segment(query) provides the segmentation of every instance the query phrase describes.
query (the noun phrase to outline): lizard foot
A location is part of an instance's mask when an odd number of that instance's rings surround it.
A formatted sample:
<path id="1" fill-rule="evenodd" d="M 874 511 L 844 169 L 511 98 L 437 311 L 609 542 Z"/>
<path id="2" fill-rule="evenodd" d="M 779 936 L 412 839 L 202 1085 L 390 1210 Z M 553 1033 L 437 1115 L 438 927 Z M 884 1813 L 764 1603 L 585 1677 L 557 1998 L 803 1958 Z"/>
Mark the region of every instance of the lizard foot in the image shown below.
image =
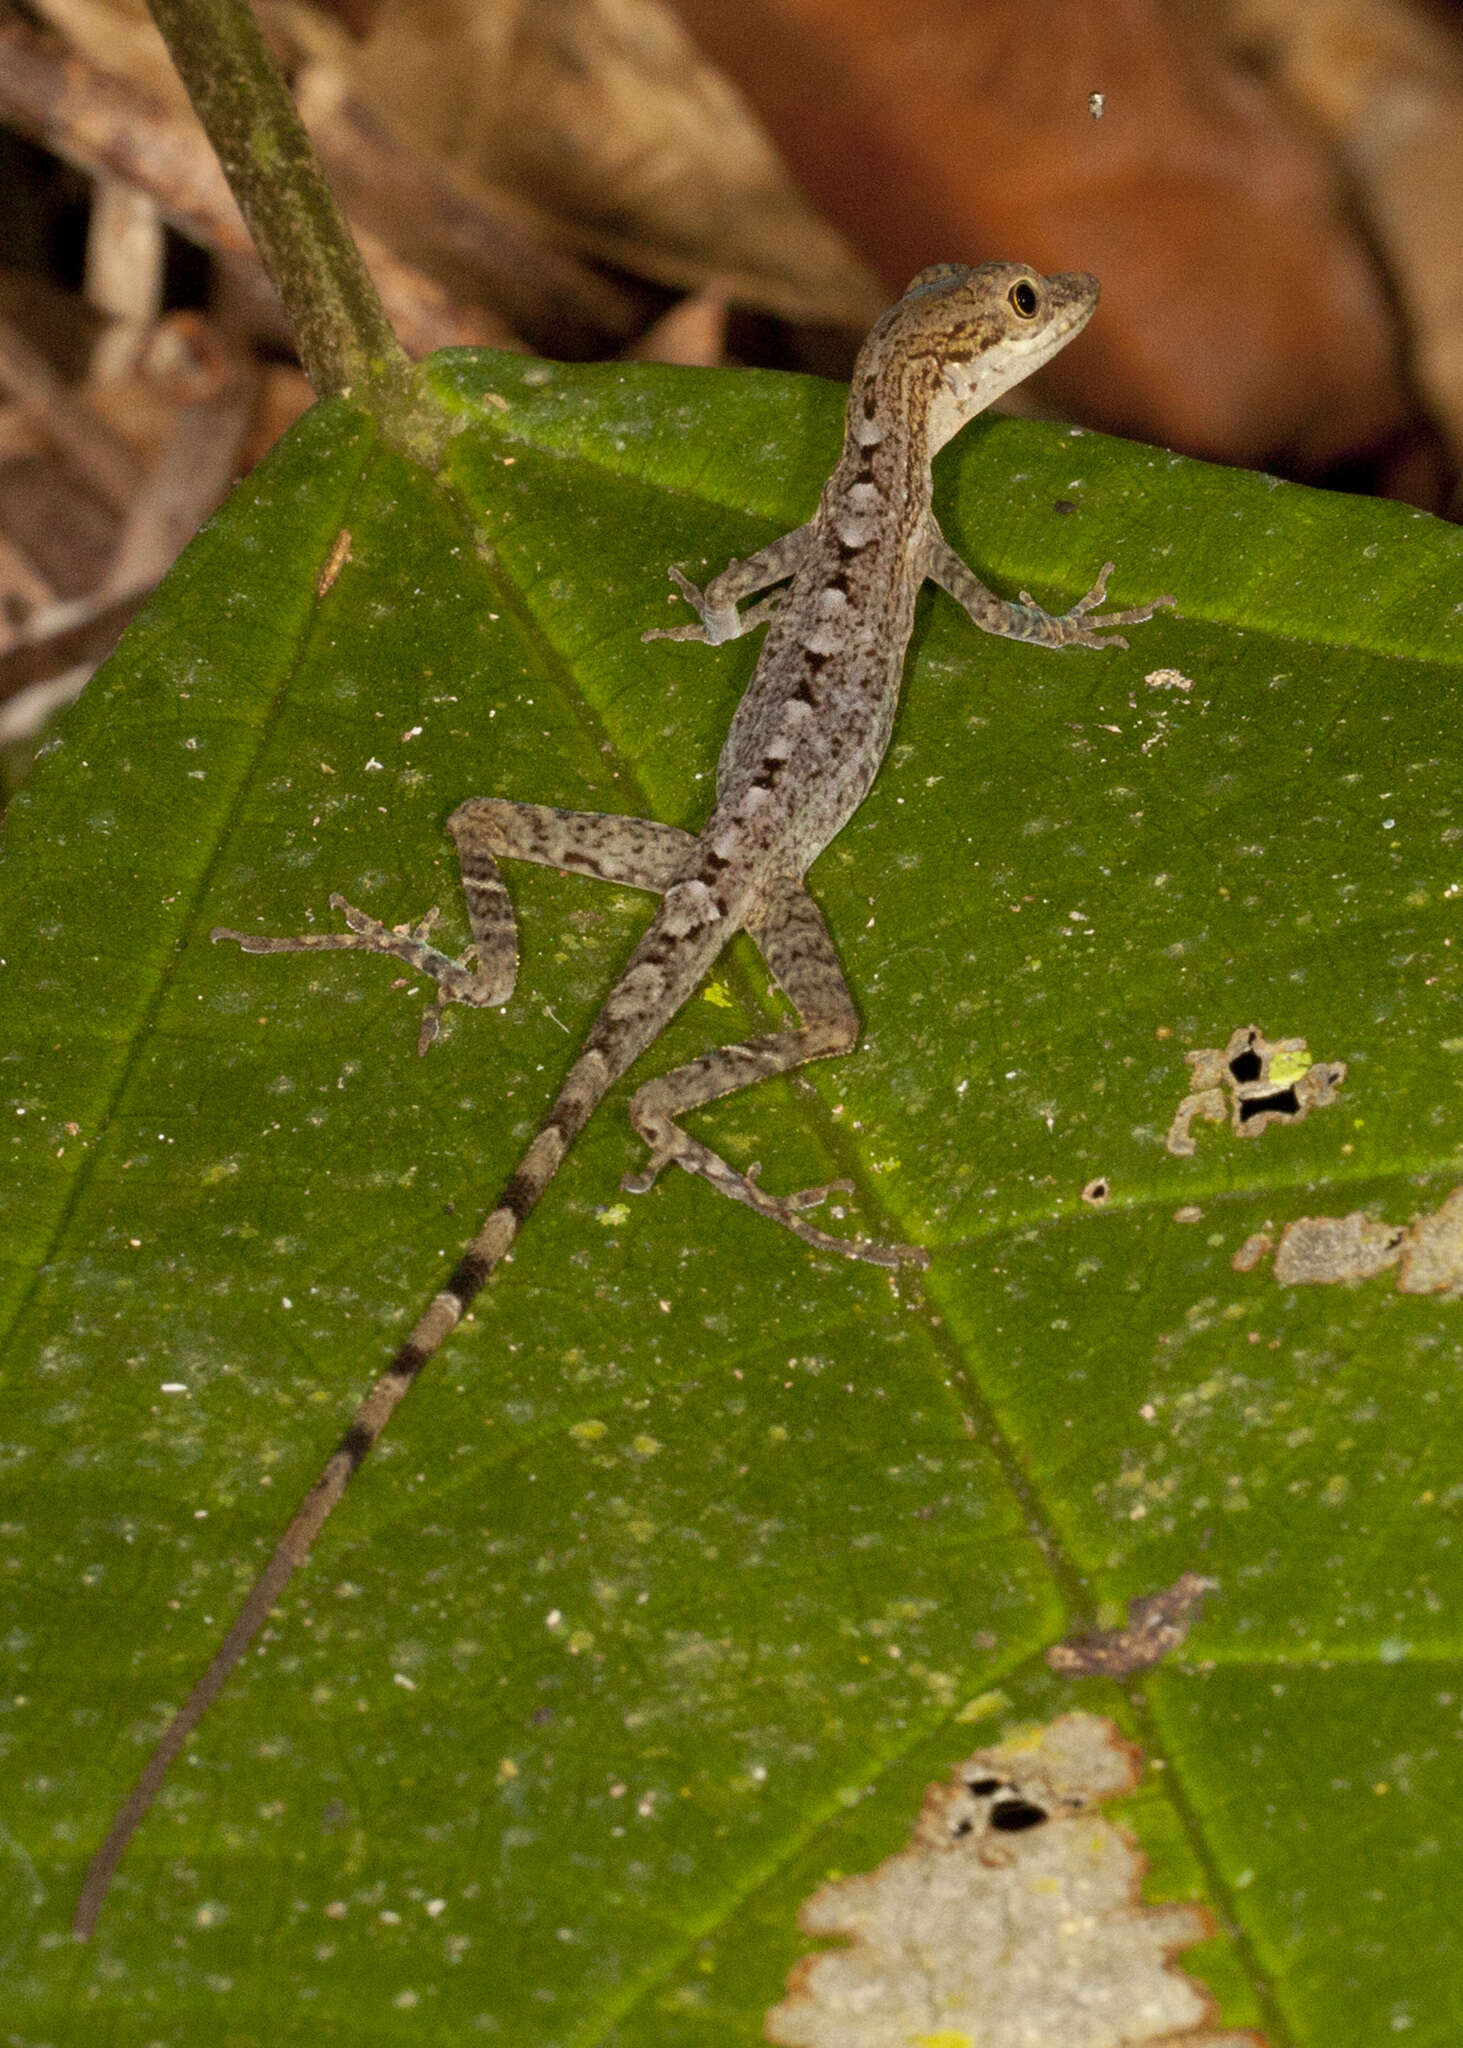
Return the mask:
<path id="1" fill-rule="evenodd" d="M 930 1253 L 917 1246 L 887 1245 L 874 1240 L 836 1237 L 805 1222 L 801 1212 L 821 1204 L 835 1193 L 854 1193 L 853 1183 L 844 1180 L 778 1197 L 760 1187 L 760 1164 L 752 1164 L 744 1175 L 674 1125 L 653 1147 L 645 1169 L 622 1178 L 622 1190 L 633 1193 L 647 1192 L 664 1166 L 672 1162 L 704 1178 L 724 1194 L 785 1227 L 810 1246 L 846 1257 L 887 1267 L 928 1265 Z"/>
<path id="2" fill-rule="evenodd" d="M 1127 639 L 1109 628 L 1147 622 L 1159 608 L 1175 606 L 1177 600 L 1171 595 L 1163 595 L 1144 605 L 1094 618 L 1088 616 L 1105 602 L 1107 581 L 1116 565 L 1110 562 L 1104 564 L 1092 588 L 1063 615 L 1046 615 L 1061 635 L 1059 643 L 1096 648 L 1113 646 L 1127 649 Z M 1030 594 L 1024 590 L 1018 593 L 1018 602 L 1039 609 Z"/>
<path id="3" fill-rule="evenodd" d="M 439 1035 L 442 1010 L 453 1001 L 496 1006 L 508 998 L 483 977 L 476 948 L 471 946 L 456 960 L 429 943 L 429 936 L 441 913 L 435 905 L 415 924 L 392 929 L 333 892 L 329 899 L 331 907 L 341 912 L 350 929 L 344 933 L 315 933 L 290 937 L 269 937 L 218 927 L 210 932 L 212 942 L 227 938 L 253 954 L 347 950 L 369 951 L 395 958 L 438 983 L 436 995 L 424 1013 L 418 1041 L 418 1053 L 423 1055 Z"/>

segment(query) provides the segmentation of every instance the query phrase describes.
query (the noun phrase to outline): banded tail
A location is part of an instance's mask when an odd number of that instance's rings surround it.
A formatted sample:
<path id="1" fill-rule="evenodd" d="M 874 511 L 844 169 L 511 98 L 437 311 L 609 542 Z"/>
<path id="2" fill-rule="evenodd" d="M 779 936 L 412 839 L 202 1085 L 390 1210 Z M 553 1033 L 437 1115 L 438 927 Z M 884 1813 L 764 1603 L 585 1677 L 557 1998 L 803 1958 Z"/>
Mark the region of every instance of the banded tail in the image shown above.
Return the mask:
<path id="1" fill-rule="evenodd" d="M 73 1916 L 72 1933 L 80 1941 L 90 1938 L 116 1870 L 179 1753 L 277 1604 L 293 1571 L 306 1560 L 318 1535 L 418 1375 L 432 1359 L 513 1244 L 521 1226 L 549 1186 L 569 1148 L 624 1067 L 605 1054 L 592 1033 L 523 1158 L 449 1278 L 362 1402 L 310 1491 L 303 1500 L 202 1676 L 167 1726 L 87 1870 Z M 623 1047 L 633 1057 L 639 1047 Z"/>

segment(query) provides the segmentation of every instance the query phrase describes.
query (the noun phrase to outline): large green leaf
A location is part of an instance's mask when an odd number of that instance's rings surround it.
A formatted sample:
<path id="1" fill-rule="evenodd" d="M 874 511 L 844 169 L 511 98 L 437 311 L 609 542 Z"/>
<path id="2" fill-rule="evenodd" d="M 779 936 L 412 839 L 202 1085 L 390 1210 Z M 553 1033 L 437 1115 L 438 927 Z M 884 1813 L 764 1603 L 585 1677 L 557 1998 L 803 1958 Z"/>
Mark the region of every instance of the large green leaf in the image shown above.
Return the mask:
<path id="1" fill-rule="evenodd" d="M 838 441 L 838 394 L 797 380 L 537 365 L 463 353 L 432 366 L 446 457 L 434 479 L 343 404 L 317 408 L 199 539 L 51 746 L 10 819 L 3 930 L 5 1465 L 7 2038 L 24 2043 L 752 2043 L 797 1954 L 796 1903 L 831 1871 L 865 1868 L 907 1837 L 922 1785 L 1011 1719 L 1079 1702 L 1118 1714 L 1162 1766 L 1132 1807 L 1162 1896 L 1207 1898 L 1227 1932 L 1187 1959 L 1276 2048 L 1453 2042 L 1460 1956 L 1453 1841 L 1462 1793 L 1456 1367 L 1463 1303 L 1366 1284 L 1286 1288 L 1229 1260 L 1252 1230 L 1365 1207 L 1404 1224 L 1461 1179 L 1459 535 L 1396 507 L 1351 503 L 1046 427 L 986 422 L 945 458 L 939 509 L 952 542 L 991 579 L 1066 603 L 1112 555 L 1117 604 L 1172 589 L 1181 611 L 1137 630 L 1130 653 L 1048 652 L 980 638 L 945 599 L 925 599 L 894 749 L 870 801 L 813 873 L 868 1028 L 856 1056 L 720 1105 L 703 1126 L 780 1189 L 847 1172 L 860 1225 L 934 1250 L 922 1280 L 825 1259 L 679 1174 L 639 1201 L 618 1192 L 638 1156 L 618 1090 L 452 1347 L 406 1407 L 137 1839 L 92 1947 L 63 1932 L 86 1855 L 360 1393 L 509 1170 L 646 913 L 643 897 L 516 869 L 525 971 L 509 1011 L 458 1014 L 428 1059 L 414 1053 L 422 995 L 377 958 L 253 959 L 206 942 L 214 923 L 298 931 L 335 890 L 395 921 L 459 903 L 443 818 L 469 794 L 501 794 L 697 823 L 754 646 L 640 645 L 667 609 L 666 563 L 716 566 L 807 515 Z M 1200 1123 L 1189 1159 L 1163 1147 L 1193 1050 L 1251 1023 L 1350 1065 L 1338 1102 L 1255 1137 Z M 1222 1582 L 1184 1653 L 1126 1687 L 1052 1677 L 1042 1648 L 1190 1567 Z M 769 1013 L 765 976 L 744 946 L 648 1058 L 665 1067 Z M 323 596 L 316 584 L 343 528 L 351 557 Z"/>

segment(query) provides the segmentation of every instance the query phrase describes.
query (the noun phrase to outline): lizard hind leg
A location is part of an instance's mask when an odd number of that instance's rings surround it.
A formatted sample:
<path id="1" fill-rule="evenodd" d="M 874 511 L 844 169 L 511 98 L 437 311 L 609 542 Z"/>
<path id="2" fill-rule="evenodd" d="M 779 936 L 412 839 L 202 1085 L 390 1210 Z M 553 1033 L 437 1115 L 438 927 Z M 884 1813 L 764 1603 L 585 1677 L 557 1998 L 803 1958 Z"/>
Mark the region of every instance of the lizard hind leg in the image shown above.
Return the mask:
<path id="1" fill-rule="evenodd" d="M 663 891 L 695 842 L 690 834 L 652 821 L 488 798 L 465 801 L 446 822 L 457 852 L 473 943 L 456 959 L 430 943 L 429 934 L 439 914 L 435 908 L 412 927 L 391 928 L 332 893 L 330 904 L 344 915 L 349 931 L 275 938 L 215 927 L 210 938 L 232 940 L 252 954 L 347 950 L 376 952 L 392 957 L 436 982 L 438 988 L 423 1017 L 417 1051 L 425 1053 L 438 1036 L 443 1009 L 452 1002 L 499 1008 L 512 997 L 518 966 L 516 919 L 497 861 L 519 859 L 648 890 Z"/>
<path id="2" fill-rule="evenodd" d="M 506 890 L 495 871 L 491 881 L 476 879 L 477 906 L 471 887 L 468 896 L 474 943 L 455 959 L 430 942 L 430 934 L 441 913 L 435 905 L 415 925 L 392 928 L 332 892 L 328 903 L 344 916 L 348 931 L 271 937 L 216 926 L 210 933 L 211 941 L 232 940 L 252 955 L 314 951 L 369 951 L 395 958 L 436 982 L 438 990 L 423 1016 L 417 1051 L 424 1054 L 438 1035 L 442 1010 L 452 1001 L 499 1007 L 512 995 L 517 965 L 513 915 Z"/>
<path id="3" fill-rule="evenodd" d="M 745 926 L 802 1020 L 795 1028 L 723 1047 L 645 1084 L 632 1099 L 629 1117 L 651 1153 L 646 1166 L 621 1182 L 627 1193 L 647 1192 L 664 1166 L 673 1163 L 707 1180 L 716 1190 L 784 1226 L 813 1247 L 879 1265 L 928 1264 L 929 1253 L 918 1247 L 838 1237 L 814 1228 L 801 1215 L 837 1191 L 851 1191 L 851 1183 L 839 1182 L 781 1197 L 762 1189 L 756 1164 L 741 1172 L 683 1130 L 675 1119 L 698 1106 L 814 1060 L 851 1051 L 858 1037 L 859 1020 L 817 903 L 797 881 L 784 877 L 771 892 L 760 914 Z"/>

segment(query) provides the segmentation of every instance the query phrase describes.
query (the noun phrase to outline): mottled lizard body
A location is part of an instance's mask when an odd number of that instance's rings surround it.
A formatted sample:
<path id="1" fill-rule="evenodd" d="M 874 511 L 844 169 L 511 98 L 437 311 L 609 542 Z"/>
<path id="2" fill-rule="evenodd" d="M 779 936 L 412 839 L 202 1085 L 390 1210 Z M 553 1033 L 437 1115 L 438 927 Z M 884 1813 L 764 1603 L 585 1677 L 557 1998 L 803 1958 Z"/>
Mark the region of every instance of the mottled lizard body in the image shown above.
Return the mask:
<path id="1" fill-rule="evenodd" d="M 427 1049 L 445 1003 L 503 1004 L 516 976 L 515 920 L 496 862 L 522 858 L 657 892 L 661 902 L 522 1159 L 453 1272 L 355 1414 L 202 1677 L 169 1725 L 89 1869 L 73 1919 L 76 1933 L 88 1935 L 119 1860 L 175 1757 L 259 1629 L 405 1393 L 500 1261 L 605 1093 L 670 1023 L 737 931 L 748 932 L 801 1019 L 797 1026 L 722 1048 L 642 1086 L 629 1111 L 650 1159 L 624 1186 L 643 1193 L 672 1161 L 821 1248 L 887 1265 L 927 1260 L 920 1249 L 837 1238 L 814 1229 L 803 1216 L 830 1188 L 777 1198 L 680 1129 L 682 1113 L 773 1074 L 853 1048 L 859 1022 L 825 926 L 802 878 L 868 793 L 889 742 L 918 591 L 927 577 L 946 589 L 983 630 L 1055 647 L 1126 645 L 1110 628 L 1145 621 L 1168 598 L 1096 619 L 1111 563 L 1085 598 L 1060 617 L 992 595 L 945 543 L 931 511 L 931 458 L 962 425 L 1055 353 L 1087 322 L 1097 302 L 1097 281 L 1077 273 L 1044 278 L 1015 264 L 927 269 L 873 328 L 854 366 L 842 453 L 811 521 L 718 575 L 703 592 L 670 571 L 700 622 L 644 637 L 724 642 L 770 620 L 767 638 L 720 755 L 715 809 L 699 836 L 657 823 L 484 799 L 465 802 L 447 823 L 457 846 L 474 945 L 456 961 L 429 944 L 430 916 L 409 933 L 394 932 L 333 896 L 351 929 L 282 940 L 216 930 L 254 952 L 354 949 L 387 953 L 436 980 L 420 1043 Z M 742 600 L 788 578 L 787 588 L 738 614 Z"/>

